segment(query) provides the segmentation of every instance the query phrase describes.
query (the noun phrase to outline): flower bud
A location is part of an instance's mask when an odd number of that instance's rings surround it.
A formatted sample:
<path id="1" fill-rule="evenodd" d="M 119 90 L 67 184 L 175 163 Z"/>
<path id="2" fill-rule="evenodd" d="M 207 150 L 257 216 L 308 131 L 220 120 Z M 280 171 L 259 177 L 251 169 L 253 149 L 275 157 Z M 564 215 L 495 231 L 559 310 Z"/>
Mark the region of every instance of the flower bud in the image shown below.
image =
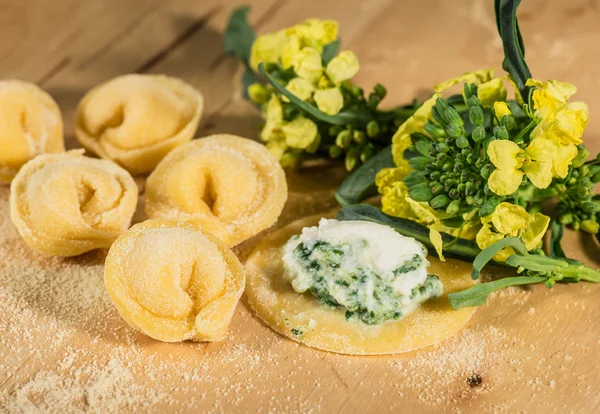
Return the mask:
<path id="1" fill-rule="evenodd" d="M 442 194 L 435 196 L 429 203 L 429 205 L 434 209 L 441 209 L 447 206 L 450 202 L 450 200 L 448 196 L 444 194 Z"/>
<path id="2" fill-rule="evenodd" d="M 465 193 L 466 189 L 466 184 L 464 183 L 460 183 L 456 188 L 458 192 L 462 194 Z"/>
<path id="3" fill-rule="evenodd" d="M 302 158 L 300 154 L 295 152 L 287 152 L 282 155 L 279 161 L 281 166 L 286 169 L 295 170 L 299 169 L 302 161 Z"/>
<path id="4" fill-rule="evenodd" d="M 584 186 L 579 186 L 576 191 L 577 191 L 577 196 L 582 199 L 584 199 L 588 197 L 589 194 L 590 196 L 590 189 Z"/>
<path id="5" fill-rule="evenodd" d="M 584 165 L 585 161 L 590 154 L 588 150 L 584 147 L 580 147 L 577 156 L 573 159 L 572 163 L 573 167 L 578 168 Z"/>
<path id="6" fill-rule="evenodd" d="M 573 215 L 570 213 L 564 213 L 566 214 L 562 214 L 559 218 L 559 222 L 562 224 L 566 224 L 564 225 L 571 224 L 573 221 Z"/>
<path id="7" fill-rule="evenodd" d="M 444 129 L 436 125 L 432 122 L 428 120 L 424 127 L 424 131 L 433 138 L 442 138 L 446 136 Z"/>
<path id="8" fill-rule="evenodd" d="M 336 145 L 332 145 L 329 149 L 329 153 L 330 157 L 334 159 L 338 158 L 342 155 L 343 149 Z"/>
<path id="9" fill-rule="evenodd" d="M 593 184 L 594 183 L 599 183 L 600 181 L 600 172 L 595 173 L 592 177 Z"/>
<path id="10" fill-rule="evenodd" d="M 387 92 L 386 88 L 382 85 L 382 84 L 378 83 L 374 86 L 374 91 L 377 96 L 381 99 L 382 99 L 386 96 Z"/>
<path id="11" fill-rule="evenodd" d="M 600 226 L 597 222 L 590 220 L 585 220 L 580 223 L 581 227 L 582 230 L 587 232 L 591 234 L 596 234 L 600 230 Z"/>
<path id="12" fill-rule="evenodd" d="M 456 139 L 456 144 L 459 148 L 464 149 L 469 147 L 469 143 L 468 139 L 465 136 L 461 136 Z"/>
<path id="13" fill-rule="evenodd" d="M 419 170 L 423 171 L 425 168 L 430 162 L 429 158 L 422 156 L 418 156 L 420 157 L 413 157 L 408 161 L 410 166 L 415 170 Z"/>
<path id="14" fill-rule="evenodd" d="M 494 196 L 488 198 L 478 211 L 478 215 L 481 217 L 485 217 L 491 215 L 495 210 L 498 205 L 502 202 L 503 198 Z"/>
<path id="15" fill-rule="evenodd" d="M 247 90 L 248 95 L 252 101 L 259 105 L 265 104 L 269 101 L 271 94 L 269 90 L 264 84 L 258 83 L 254 83 L 249 86 Z"/>
<path id="16" fill-rule="evenodd" d="M 489 164 L 486 164 L 481 168 L 480 173 L 481 177 L 487 180 L 491 174 L 494 168 L 493 165 Z"/>
<path id="17" fill-rule="evenodd" d="M 448 121 L 448 123 L 460 127 L 464 125 L 464 122 L 462 118 L 458 112 L 454 108 L 449 106 L 445 111 L 445 117 Z"/>
<path id="18" fill-rule="evenodd" d="M 431 172 L 430 177 L 431 180 L 437 180 L 439 179 L 441 174 L 440 171 L 436 171 L 438 170 Z"/>
<path id="19" fill-rule="evenodd" d="M 481 107 L 477 106 L 473 106 L 469 108 L 469 119 L 471 123 L 475 126 L 482 126 L 484 122 L 484 115 L 483 110 Z"/>
<path id="20" fill-rule="evenodd" d="M 370 159 L 373 155 L 373 150 L 368 146 L 364 148 L 363 149 L 360 154 L 360 159 L 362 163 L 364 163 Z"/>
<path id="21" fill-rule="evenodd" d="M 369 121 L 366 127 L 366 132 L 368 137 L 373 138 L 380 134 L 380 129 L 379 125 L 376 120 L 372 120 L 370 121 Z"/>
<path id="22" fill-rule="evenodd" d="M 453 215 L 457 214 L 460 210 L 461 205 L 461 201 L 459 200 L 454 200 L 447 206 L 446 211 L 448 214 Z"/>
<path id="23" fill-rule="evenodd" d="M 505 139 L 503 140 L 509 139 L 509 135 L 507 130 L 505 127 L 499 126 L 495 126 L 493 129 L 493 133 L 496 138 L 499 139 Z"/>
<path id="24" fill-rule="evenodd" d="M 421 183 L 413 186 L 409 188 L 409 194 L 412 199 L 419 202 L 426 202 L 430 201 L 433 197 L 432 190 L 425 183 Z"/>
<path id="25" fill-rule="evenodd" d="M 500 125 L 504 127 L 508 130 L 513 130 L 516 126 L 516 122 L 513 116 L 507 115 L 505 115 L 500 121 Z"/>
<path id="26" fill-rule="evenodd" d="M 366 139 L 366 136 L 364 132 L 359 130 L 355 130 L 353 133 L 353 141 L 359 144 L 363 143 Z"/>
<path id="27" fill-rule="evenodd" d="M 353 147 L 349 149 L 350 150 L 346 153 L 345 162 L 345 166 L 347 171 L 352 171 L 355 169 L 359 162 L 360 152 L 360 148 L 358 147 Z"/>
<path id="28" fill-rule="evenodd" d="M 348 148 L 352 140 L 352 132 L 349 130 L 343 130 L 337 135 L 336 140 L 336 145 L 343 149 Z"/>
<path id="29" fill-rule="evenodd" d="M 481 107 L 482 105 L 481 101 L 479 99 L 475 94 L 467 99 L 467 104 L 469 107 L 473 107 L 477 106 Z"/>
<path id="30" fill-rule="evenodd" d="M 464 127 L 455 125 L 456 124 L 447 124 L 445 128 L 446 133 L 452 138 L 457 138 L 465 134 L 465 130 Z"/>
<path id="31" fill-rule="evenodd" d="M 442 116 L 440 112 L 436 106 L 433 106 L 431 110 L 431 114 L 433 118 L 439 125 L 443 127 L 446 125 L 446 121 L 445 120 Z"/>
<path id="32" fill-rule="evenodd" d="M 464 98 L 467 102 L 468 104 L 470 98 L 477 95 L 477 85 L 468 82 L 464 84 L 463 89 L 463 96 Z"/>
<path id="33" fill-rule="evenodd" d="M 472 133 L 472 137 L 475 142 L 478 143 L 482 141 L 486 138 L 486 132 L 484 127 L 482 126 L 477 126 L 473 129 Z"/>
<path id="34" fill-rule="evenodd" d="M 342 130 L 341 126 L 333 125 L 328 128 L 328 134 L 333 137 L 333 136 L 337 136 Z"/>
<path id="35" fill-rule="evenodd" d="M 444 186 L 440 184 L 436 184 L 432 186 L 431 185 L 432 194 L 435 195 L 439 194 L 443 191 L 445 190 L 445 186 Z"/>

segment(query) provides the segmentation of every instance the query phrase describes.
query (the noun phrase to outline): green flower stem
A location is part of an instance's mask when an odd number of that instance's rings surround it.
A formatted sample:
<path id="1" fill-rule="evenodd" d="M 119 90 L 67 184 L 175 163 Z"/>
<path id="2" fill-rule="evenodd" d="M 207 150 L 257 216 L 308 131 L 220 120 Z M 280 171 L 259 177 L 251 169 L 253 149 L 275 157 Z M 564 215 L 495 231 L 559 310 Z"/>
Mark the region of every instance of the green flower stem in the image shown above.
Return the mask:
<path id="1" fill-rule="evenodd" d="M 513 141 L 517 141 L 524 138 L 526 134 L 527 134 L 537 125 L 537 121 L 536 120 L 532 120 L 529 124 L 522 129 L 513 140 Z"/>

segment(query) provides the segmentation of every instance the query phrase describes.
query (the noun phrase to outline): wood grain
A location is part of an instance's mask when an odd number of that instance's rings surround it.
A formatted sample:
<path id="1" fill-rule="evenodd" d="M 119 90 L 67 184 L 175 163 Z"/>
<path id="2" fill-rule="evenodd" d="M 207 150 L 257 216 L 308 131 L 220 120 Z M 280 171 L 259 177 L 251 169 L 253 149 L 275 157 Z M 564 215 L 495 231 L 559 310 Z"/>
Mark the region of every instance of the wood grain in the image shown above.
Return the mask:
<path id="1" fill-rule="evenodd" d="M 11 310 L 0 315 L 0 411 L 45 411 L 148 412 L 324 412 L 596 412 L 600 410 L 600 322 L 600 287 L 585 284 L 512 290 L 494 296 L 474 317 L 465 331 L 437 347 L 415 353 L 389 357 L 348 357 L 313 350 L 276 335 L 254 317 L 244 301 L 238 306 L 227 341 L 213 344 L 160 344 L 132 331 L 119 317 L 102 290 L 102 265 L 105 252 L 93 252 L 76 259 L 49 259 L 26 249 L 8 218 L 8 188 L 0 187 L 0 309 Z M 77 102 L 90 87 L 120 74 L 138 71 L 179 76 L 199 88 L 206 97 L 206 113 L 197 135 L 224 132 L 256 137 L 261 120 L 255 110 L 241 99 L 239 88 L 240 65 L 222 53 L 221 36 L 231 9 L 242 2 L 230 0 L 120 0 L 90 1 L 0 0 L 0 77 L 36 81 L 56 98 L 64 113 L 68 146 L 76 147 L 72 119 Z M 482 0 L 359 1 L 253 0 L 251 19 L 261 33 L 271 31 L 311 16 L 339 20 L 344 47 L 356 51 L 362 66 L 356 80 L 367 89 L 379 81 L 389 88 L 388 105 L 403 103 L 429 92 L 433 84 L 466 71 L 484 67 L 500 67 L 502 50 L 495 28 L 491 2 Z M 592 153 L 600 151 L 600 75 L 598 71 L 600 5 L 590 0 L 558 1 L 524 0 L 520 13 L 529 66 L 536 77 L 568 80 L 580 88 L 576 98 L 589 104 L 590 122 L 584 138 Z M 290 200 L 278 224 L 335 207 L 332 191 L 343 177 L 342 169 L 329 165 L 317 165 L 289 178 Z M 600 267 L 600 250 L 590 236 L 568 233 L 565 245 L 568 255 Z M 67 411 L 55 397 L 61 392 L 74 394 L 75 401 Z M 120 391 L 106 392 L 104 379 L 118 380 Z M 125 395 L 130 403 L 121 406 L 103 396 Z M 252 247 L 252 241 L 237 250 L 242 259 Z M 472 387 L 475 374 L 483 381 Z"/>

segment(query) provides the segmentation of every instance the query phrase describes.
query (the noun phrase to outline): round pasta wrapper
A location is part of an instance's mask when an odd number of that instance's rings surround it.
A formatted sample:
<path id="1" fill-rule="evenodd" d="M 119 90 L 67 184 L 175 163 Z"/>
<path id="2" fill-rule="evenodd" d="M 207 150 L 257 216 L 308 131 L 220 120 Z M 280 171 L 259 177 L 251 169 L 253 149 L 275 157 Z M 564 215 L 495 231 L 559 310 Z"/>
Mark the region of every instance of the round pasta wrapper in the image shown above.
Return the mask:
<path id="1" fill-rule="evenodd" d="M 231 135 L 214 135 L 187 143 L 168 154 L 149 177 L 146 184 L 145 203 L 145 211 L 150 218 L 200 218 L 206 223 L 210 223 L 209 231 L 217 235 L 227 235 L 221 238 L 231 246 L 236 245 L 274 224 L 282 212 L 287 196 L 287 186 L 285 174 L 278 162 L 266 147 L 254 141 Z"/>
<path id="2" fill-rule="evenodd" d="M 11 218 L 18 231 L 28 246 L 35 250 L 51 255 L 60 256 L 75 256 L 94 249 L 109 247 L 115 239 L 129 228 L 137 204 L 138 189 L 131 175 L 113 162 L 83 156 L 83 150 L 74 150 L 61 154 L 50 154 L 40 155 L 23 166 L 11 184 L 10 204 Z"/>
<path id="3" fill-rule="evenodd" d="M 190 85 L 179 79 L 160 75 L 150 75 L 130 74 L 117 77 L 93 88 L 86 94 L 78 106 L 75 124 L 75 133 L 82 146 L 103 158 L 113 160 L 133 174 L 142 174 L 151 172 L 165 155 L 178 146 L 192 139 L 198 126 L 203 108 L 203 98 L 200 92 Z"/>
<path id="4" fill-rule="evenodd" d="M 0 86 L 0 182 L 10 183 L 22 166 L 37 155 L 45 153 L 60 153 L 65 151 L 63 132 L 63 123 L 61 113 L 58 106 L 51 96 L 34 84 L 18 80 L 1 80 Z"/>
<path id="5" fill-rule="evenodd" d="M 470 264 L 450 259 L 443 263 L 435 258 L 427 258 L 431 263 L 428 273 L 437 275 L 444 285 L 444 295 L 427 301 L 406 317 L 397 321 L 389 321 L 379 325 L 368 325 L 358 320 L 346 320 L 343 307 L 332 308 L 318 302 L 313 295 L 307 292 L 302 294 L 293 290 L 290 283 L 283 279 L 282 246 L 294 235 L 301 233 L 302 228 L 317 225 L 321 215 L 298 220 L 266 237 L 256 248 L 245 263 L 247 279 L 246 294 L 250 305 L 260 319 L 280 334 L 315 348 L 343 354 L 362 355 L 395 354 L 415 350 L 435 344 L 455 334 L 466 324 L 476 308 L 466 308 L 456 311 L 451 308 L 447 298 L 448 293 L 473 286 Z"/>
<path id="6" fill-rule="evenodd" d="M 222 241 L 193 222 L 156 219 L 135 225 L 113 244 L 106 259 L 104 279 L 107 290 L 117 310 L 128 324 L 152 338 L 167 342 L 177 342 L 185 340 L 204 341 L 214 341 L 222 339 L 225 335 L 237 303 L 244 289 L 245 279 L 242 265 L 234 254 Z"/>

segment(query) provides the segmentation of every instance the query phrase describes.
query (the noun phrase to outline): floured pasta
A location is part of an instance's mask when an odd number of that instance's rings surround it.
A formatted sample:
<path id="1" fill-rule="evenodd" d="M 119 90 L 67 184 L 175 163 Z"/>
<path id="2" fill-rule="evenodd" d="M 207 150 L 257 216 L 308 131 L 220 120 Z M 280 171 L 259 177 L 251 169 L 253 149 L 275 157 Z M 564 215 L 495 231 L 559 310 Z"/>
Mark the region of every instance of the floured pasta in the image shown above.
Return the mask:
<path id="1" fill-rule="evenodd" d="M 312 347 L 344 354 L 371 355 L 407 352 L 434 344 L 454 334 L 464 326 L 474 312 L 474 308 L 465 308 L 458 311 L 451 310 L 446 294 L 473 286 L 469 264 L 449 259 L 442 265 L 437 259 L 429 258 L 431 265 L 428 269 L 438 276 L 443 285 L 443 293 L 440 297 L 426 301 L 402 319 L 376 324 L 368 324 L 354 316 L 349 318 L 346 309 L 341 306 L 333 307 L 321 303 L 309 292 L 301 294 L 295 291 L 289 281 L 284 278 L 283 247 L 292 236 L 300 234 L 305 227 L 314 226 L 319 222 L 320 215 L 299 220 L 269 235 L 258 245 L 245 264 L 247 278 L 246 293 L 251 307 L 261 319 L 279 333 Z"/>
<path id="2" fill-rule="evenodd" d="M 149 217 L 174 218 L 185 218 L 202 217 L 204 221 L 211 222 L 212 229 L 218 229 L 216 234 L 227 234 L 228 244 L 232 246 L 240 243 L 272 225 L 280 215 L 287 197 L 287 185 L 284 172 L 277 161 L 265 147 L 251 140 L 230 135 L 215 135 L 193 141 L 178 148 L 166 156 L 149 177 L 146 186 L 146 212 Z"/>
<path id="3" fill-rule="evenodd" d="M 185 340 L 214 341 L 222 339 L 230 322 L 237 303 L 244 289 L 245 279 L 242 266 L 234 254 L 224 243 L 192 221 L 181 221 L 156 219 L 135 225 L 115 242 L 110 250 L 105 263 L 105 286 L 120 315 L 133 327 L 153 338 L 167 342 L 176 342 Z"/>
<path id="4" fill-rule="evenodd" d="M 53 98 L 37 86 L 28 82 L 17 80 L 5 80 L 0 82 L 0 182 L 10 182 L 25 163 L 39 154 L 64 152 L 63 123 L 60 110 Z"/>
<path id="5" fill-rule="evenodd" d="M 131 74 L 115 78 L 94 88 L 86 94 L 78 106 L 75 132 L 78 139 L 84 147 L 103 158 L 111 159 L 133 174 L 149 173 L 168 152 L 191 139 L 197 129 L 203 108 L 203 98 L 200 92 L 182 80 L 161 75 L 147 75 Z"/>
<path id="6" fill-rule="evenodd" d="M 23 166 L 11 184 L 10 204 L 12 221 L 27 245 L 33 249 L 47 254 L 59 256 L 75 256 L 94 249 L 109 247 L 116 238 L 128 228 L 136 208 L 138 196 L 138 188 L 129 173 L 111 161 L 85 157 L 82 150 L 75 150 L 62 154 L 50 154 L 40 155 Z"/>

